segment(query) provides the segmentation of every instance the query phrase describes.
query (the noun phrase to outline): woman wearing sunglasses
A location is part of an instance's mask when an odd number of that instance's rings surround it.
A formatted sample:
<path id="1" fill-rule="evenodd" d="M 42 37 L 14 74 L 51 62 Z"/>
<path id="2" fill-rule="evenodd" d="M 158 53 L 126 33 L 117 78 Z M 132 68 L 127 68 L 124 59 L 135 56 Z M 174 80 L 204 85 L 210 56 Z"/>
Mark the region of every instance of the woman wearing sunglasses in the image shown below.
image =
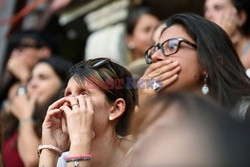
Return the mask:
<path id="1" fill-rule="evenodd" d="M 85 167 L 94 166 L 103 167 L 120 166 L 120 163 L 132 144 L 130 140 L 123 138 L 127 133 L 127 125 L 131 114 L 134 110 L 137 100 L 136 89 L 127 89 L 127 78 L 131 78 L 131 74 L 126 69 L 108 59 L 100 58 L 87 61 L 81 62 L 71 68 L 71 77 L 65 90 L 64 97 L 53 103 L 49 108 L 43 124 L 42 135 L 42 144 L 38 149 L 40 156 L 40 161 L 39 166 L 66 166 L 78 166 Z M 57 163 L 60 154 L 64 151 L 69 151 L 69 153 L 62 156 Z"/>
<path id="2" fill-rule="evenodd" d="M 234 115 L 241 119 L 245 119 L 248 113 L 247 110 L 249 106 L 250 99 L 246 97 L 250 95 L 250 81 L 245 72 L 244 67 L 240 61 L 234 48 L 232 43 L 226 33 L 217 25 L 195 14 L 177 14 L 170 17 L 166 22 L 166 28 L 163 30 L 159 40 L 159 43 L 149 48 L 145 54 L 146 61 L 150 66 L 143 75 L 142 79 L 160 79 L 163 81 L 159 84 L 154 82 L 152 86 L 155 89 L 139 89 L 139 104 L 142 105 L 153 95 L 162 92 L 173 92 L 185 90 L 197 93 L 202 93 L 209 96 Z"/>

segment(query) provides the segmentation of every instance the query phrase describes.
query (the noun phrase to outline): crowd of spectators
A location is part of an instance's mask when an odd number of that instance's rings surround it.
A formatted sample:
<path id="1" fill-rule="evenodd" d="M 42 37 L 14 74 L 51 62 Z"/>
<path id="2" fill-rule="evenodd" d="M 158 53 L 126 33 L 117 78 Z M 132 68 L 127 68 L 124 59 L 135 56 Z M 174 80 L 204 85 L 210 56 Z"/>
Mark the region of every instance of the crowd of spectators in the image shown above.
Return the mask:
<path id="1" fill-rule="evenodd" d="M 129 52 L 124 57 L 125 62 L 118 62 L 106 57 L 104 52 L 99 58 L 84 60 L 74 64 L 59 54 L 60 46 L 54 35 L 36 30 L 23 30 L 13 33 L 10 37 L 8 50 L 5 61 L 5 69 L 0 83 L 1 125 L 1 163 L 7 167 L 40 166 L 96 167 L 179 166 L 206 166 L 210 167 L 233 166 L 250 167 L 250 79 L 248 73 L 250 68 L 249 21 L 249 0 L 206 0 L 204 4 L 204 16 L 192 13 L 176 13 L 161 21 L 150 7 L 143 6 L 132 8 L 126 21 L 126 34 L 125 41 Z"/>

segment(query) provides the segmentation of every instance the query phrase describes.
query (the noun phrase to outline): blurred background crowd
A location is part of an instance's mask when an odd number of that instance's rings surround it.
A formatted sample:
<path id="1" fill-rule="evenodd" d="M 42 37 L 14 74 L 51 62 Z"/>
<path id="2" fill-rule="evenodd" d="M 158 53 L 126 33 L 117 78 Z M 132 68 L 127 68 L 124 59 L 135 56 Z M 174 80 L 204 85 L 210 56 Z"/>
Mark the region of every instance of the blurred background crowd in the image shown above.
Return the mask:
<path id="1" fill-rule="evenodd" d="M 66 87 L 71 66 L 81 61 L 103 57 L 108 58 L 127 68 L 135 79 L 149 77 L 150 69 L 148 69 L 150 62 L 145 63 L 145 51 L 150 55 L 146 60 L 155 63 L 164 59 L 153 57 L 156 51 L 151 52 L 150 47 L 159 43 L 160 36 L 164 27 L 166 27 L 165 21 L 173 14 L 185 12 L 196 14 L 219 25 L 226 33 L 230 39 L 236 52 L 232 54 L 239 55 L 240 64 L 239 71 L 245 70 L 249 78 L 250 76 L 250 9 L 249 0 L 10 0 L 0 0 L 0 97 L 2 155 L 3 162 L 6 167 L 38 166 L 38 158 L 36 154 L 37 147 L 41 142 L 42 134 L 42 123 L 49 105 L 63 95 L 64 88 Z M 221 108 L 212 108 L 213 104 L 193 95 L 180 93 L 176 95 L 162 95 L 150 104 L 156 108 L 143 108 L 142 116 L 132 121 L 131 128 L 131 134 L 137 138 L 140 133 L 145 131 L 144 126 L 154 125 L 156 119 L 168 114 L 164 112 L 157 116 L 153 115 L 151 122 L 147 122 L 145 113 L 154 110 L 160 112 L 159 106 L 169 103 L 167 107 L 163 107 L 163 111 L 177 105 L 184 109 L 172 116 L 174 121 L 169 124 L 175 126 L 177 120 L 184 121 L 184 124 L 176 127 L 177 135 L 170 138 L 163 136 L 159 141 L 159 147 L 170 148 L 174 151 L 173 155 L 169 152 L 163 153 L 173 158 L 167 163 L 185 166 L 187 161 L 179 162 L 175 158 L 179 156 L 189 159 L 196 164 L 209 164 L 211 159 L 217 162 L 215 157 L 208 157 L 213 154 L 226 155 L 225 161 L 236 163 L 231 159 L 237 154 L 230 154 L 222 148 L 212 150 L 207 158 L 203 150 L 199 150 L 190 155 L 185 157 L 184 153 L 188 152 L 193 149 L 186 147 L 181 151 L 176 149 L 171 143 L 189 145 L 206 145 L 205 149 L 209 149 L 209 145 L 216 146 L 221 144 L 226 147 L 235 141 L 234 140 L 226 142 L 221 141 L 212 143 L 208 141 L 200 139 L 201 135 L 207 136 L 211 135 L 217 137 L 218 133 L 222 133 L 223 137 L 228 135 L 227 127 L 233 128 L 232 134 L 239 135 L 239 142 L 243 142 L 235 150 L 247 155 L 250 149 L 244 149 L 244 145 L 249 148 L 249 142 L 242 138 L 247 137 L 241 134 L 250 131 L 241 124 L 238 124 L 226 116 L 214 112 Z M 216 88 L 210 92 L 215 100 L 231 109 L 230 102 L 237 104 L 236 99 L 229 101 L 236 93 L 240 97 L 247 96 L 237 107 L 245 107 L 243 116 L 236 111 L 237 119 L 250 120 L 249 106 L 250 102 L 249 86 L 243 73 L 238 83 L 231 81 L 230 86 L 239 85 L 232 94 L 223 94 Z M 136 152 L 138 159 L 132 159 L 132 163 L 144 166 L 148 164 L 156 165 L 156 161 L 163 162 L 163 158 L 144 152 L 145 146 L 138 144 L 137 149 L 143 153 Z M 189 105 L 194 105 L 196 110 L 202 110 L 199 100 L 203 101 L 207 111 L 201 115 L 190 112 L 191 119 L 181 117 L 184 110 L 190 111 Z M 190 131 L 201 143 L 180 141 L 176 138 L 190 138 Z M 211 78 L 218 81 L 207 70 L 204 78 L 205 86 L 209 76 L 208 85 L 213 85 Z M 205 134 L 203 133 L 213 123 L 221 128 Z M 192 161 L 194 155 L 204 154 L 205 159 L 200 162 Z M 198 118 L 206 123 L 200 123 L 201 129 L 191 122 Z M 140 158 L 148 157 L 154 157 L 155 161 L 143 162 Z M 139 103 L 148 94 L 139 91 Z M 161 136 L 157 123 L 152 133 Z M 195 49 L 201 46 L 186 42 Z M 242 157 L 242 163 L 248 164 L 246 157 Z M 215 114 L 208 114 L 209 106 Z M 175 54 L 183 42 L 179 42 Z M 180 71 L 175 63 L 176 74 Z M 242 133 L 237 134 L 237 129 L 242 129 Z M 135 123 L 142 120 L 142 126 Z M 217 164 L 223 164 L 222 157 Z M 224 82 L 223 78 L 215 87 Z M 230 78 L 227 74 L 228 70 L 223 77 Z M 152 136 L 147 139 L 153 142 Z M 29 98 L 22 95 L 29 94 Z M 160 140 L 166 139 L 166 143 Z M 140 143 L 146 144 L 146 140 Z M 219 118 L 213 121 L 214 117 Z M 148 96 L 153 96 L 150 92 Z"/>
<path id="2" fill-rule="evenodd" d="M 104 51 L 106 55 L 124 64 L 126 63 L 124 58 L 116 56 L 125 54 L 126 48 L 124 37 L 126 30 L 125 21 L 129 13 L 130 6 L 140 5 L 149 6 L 160 20 L 165 19 L 171 14 L 179 12 L 193 12 L 201 15 L 203 11 L 202 6 L 203 2 L 198 0 L 175 1 L 171 0 L 164 1 L 164 0 L 89 0 L 16 0 L 12 1 L 2 0 L 0 6 L 0 26 L 1 24 L 0 35 L 1 39 L 0 50 L 1 57 L 0 59 L 1 75 L 6 60 L 9 40 L 13 33 L 19 30 L 29 29 L 33 29 L 47 32 L 57 39 L 59 46 L 59 52 L 61 56 L 65 57 L 74 63 L 92 56 L 96 57 Z"/>

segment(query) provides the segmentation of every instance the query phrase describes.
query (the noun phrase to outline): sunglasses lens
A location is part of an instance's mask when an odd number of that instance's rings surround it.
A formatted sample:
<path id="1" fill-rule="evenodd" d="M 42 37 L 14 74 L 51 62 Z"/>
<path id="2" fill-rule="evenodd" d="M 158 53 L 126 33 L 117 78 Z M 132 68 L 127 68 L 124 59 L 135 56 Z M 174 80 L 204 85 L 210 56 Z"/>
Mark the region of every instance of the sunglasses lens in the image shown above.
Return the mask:
<path id="1" fill-rule="evenodd" d="M 103 64 L 101 63 L 103 63 L 107 60 L 103 59 L 105 60 L 101 60 L 93 64 L 92 67 L 94 67 L 94 68 L 99 66 Z"/>

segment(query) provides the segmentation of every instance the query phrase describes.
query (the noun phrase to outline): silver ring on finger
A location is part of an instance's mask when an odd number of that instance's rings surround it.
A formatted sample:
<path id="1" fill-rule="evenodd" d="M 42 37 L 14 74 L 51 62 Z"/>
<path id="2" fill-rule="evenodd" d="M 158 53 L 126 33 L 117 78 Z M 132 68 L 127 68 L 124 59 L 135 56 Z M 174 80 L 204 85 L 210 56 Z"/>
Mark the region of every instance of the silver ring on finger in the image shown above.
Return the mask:
<path id="1" fill-rule="evenodd" d="M 151 86 L 152 88 L 153 89 L 157 92 L 161 89 L 160 84 L 155 80 L 154 80 Z"/>

